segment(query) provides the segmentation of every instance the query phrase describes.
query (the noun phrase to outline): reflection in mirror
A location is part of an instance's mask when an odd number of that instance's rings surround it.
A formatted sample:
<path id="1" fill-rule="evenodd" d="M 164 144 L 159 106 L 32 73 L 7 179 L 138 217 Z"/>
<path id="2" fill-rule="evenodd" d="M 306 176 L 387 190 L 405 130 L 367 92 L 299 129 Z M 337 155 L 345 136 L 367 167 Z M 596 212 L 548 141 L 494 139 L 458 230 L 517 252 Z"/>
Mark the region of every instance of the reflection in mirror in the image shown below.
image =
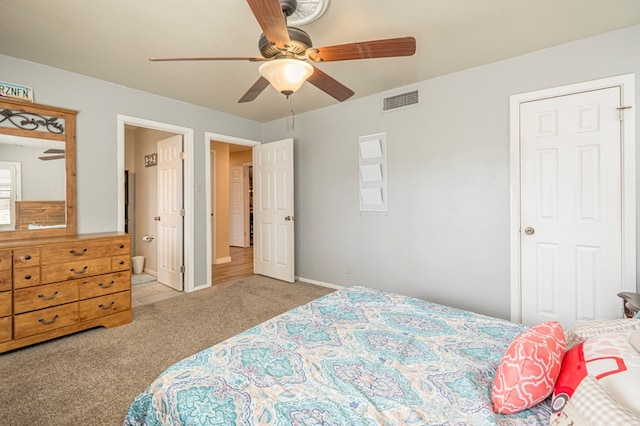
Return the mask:
<path id="1" fill-rule="evenodd" d="M 66 209 L 65 205 L 66 193 L 65 142 L 0 134 L 0 231 L 60 228 L 66 226 Z"/>

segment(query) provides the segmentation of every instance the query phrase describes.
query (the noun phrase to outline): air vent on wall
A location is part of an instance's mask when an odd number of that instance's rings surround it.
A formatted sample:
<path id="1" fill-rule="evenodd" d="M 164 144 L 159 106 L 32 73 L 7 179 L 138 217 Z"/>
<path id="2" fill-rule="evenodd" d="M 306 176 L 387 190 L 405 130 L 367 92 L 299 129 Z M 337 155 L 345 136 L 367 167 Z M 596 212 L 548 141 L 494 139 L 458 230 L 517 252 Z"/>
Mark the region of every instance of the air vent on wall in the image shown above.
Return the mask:
<path id="1" fill-rule="evenodd" d="M 382 107 L 383 112 L 415 105 L 419 103 L 419 90 L 414 90 L 409 92 L 408 92 L 383 98 Z"/>

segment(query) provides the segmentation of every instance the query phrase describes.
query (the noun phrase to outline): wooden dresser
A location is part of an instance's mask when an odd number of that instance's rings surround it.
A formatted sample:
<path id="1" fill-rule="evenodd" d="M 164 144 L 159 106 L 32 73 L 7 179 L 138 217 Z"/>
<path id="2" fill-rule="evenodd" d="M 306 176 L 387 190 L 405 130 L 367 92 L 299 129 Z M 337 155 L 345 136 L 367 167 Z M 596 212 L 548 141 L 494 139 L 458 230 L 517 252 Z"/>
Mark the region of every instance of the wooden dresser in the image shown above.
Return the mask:
<path id="1" fill-rule="evenodd" d="M 122 233 L 103 233 L 0 242 L 0 353 L 90 328 L 101 326 L 108 328 L 132 322 L 131 301 L 131 268 L 130 235 Z"/>

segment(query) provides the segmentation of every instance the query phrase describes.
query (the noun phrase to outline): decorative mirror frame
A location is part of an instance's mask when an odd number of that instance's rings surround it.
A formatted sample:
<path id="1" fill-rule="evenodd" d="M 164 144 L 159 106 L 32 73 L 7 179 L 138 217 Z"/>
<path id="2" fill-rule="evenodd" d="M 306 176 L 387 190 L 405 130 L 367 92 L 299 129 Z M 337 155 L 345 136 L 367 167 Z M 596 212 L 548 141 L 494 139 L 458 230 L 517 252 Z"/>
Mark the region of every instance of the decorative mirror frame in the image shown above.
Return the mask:
<path id="1" fill-rule="evenodd" d="M 65 142 L 66 198 L 65 202 L 66 212 L 66 226 L 58 228 L 4 231 L 0 232 L 0 241 L 6 241 L 38 237 L 51 237 L 71 235 L 75 235 L 77 231 L 76 202 L 76 119 L 77 111 L 15 100 L 7 98 L 0 98 L 0 134 L 6 134 L 16 136 Z"/>

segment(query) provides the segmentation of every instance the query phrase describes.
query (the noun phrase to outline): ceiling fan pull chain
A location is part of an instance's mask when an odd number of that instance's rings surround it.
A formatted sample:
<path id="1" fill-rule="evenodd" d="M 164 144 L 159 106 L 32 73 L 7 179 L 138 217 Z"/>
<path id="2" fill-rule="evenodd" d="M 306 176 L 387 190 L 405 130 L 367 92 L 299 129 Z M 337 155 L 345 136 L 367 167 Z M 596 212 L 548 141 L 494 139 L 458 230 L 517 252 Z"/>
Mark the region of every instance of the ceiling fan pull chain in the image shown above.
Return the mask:
<path id="1" fill-rule="evenodd" d="M 287 97 L 289 101 L 290 112 L 291 116 L 291 131 L 292 133 L 295 132 L 295 113 L 293 107 L 293 100 L 291 95 L 287 96 Z M 291 136 L 293 135 L 288 135 Z"/>

